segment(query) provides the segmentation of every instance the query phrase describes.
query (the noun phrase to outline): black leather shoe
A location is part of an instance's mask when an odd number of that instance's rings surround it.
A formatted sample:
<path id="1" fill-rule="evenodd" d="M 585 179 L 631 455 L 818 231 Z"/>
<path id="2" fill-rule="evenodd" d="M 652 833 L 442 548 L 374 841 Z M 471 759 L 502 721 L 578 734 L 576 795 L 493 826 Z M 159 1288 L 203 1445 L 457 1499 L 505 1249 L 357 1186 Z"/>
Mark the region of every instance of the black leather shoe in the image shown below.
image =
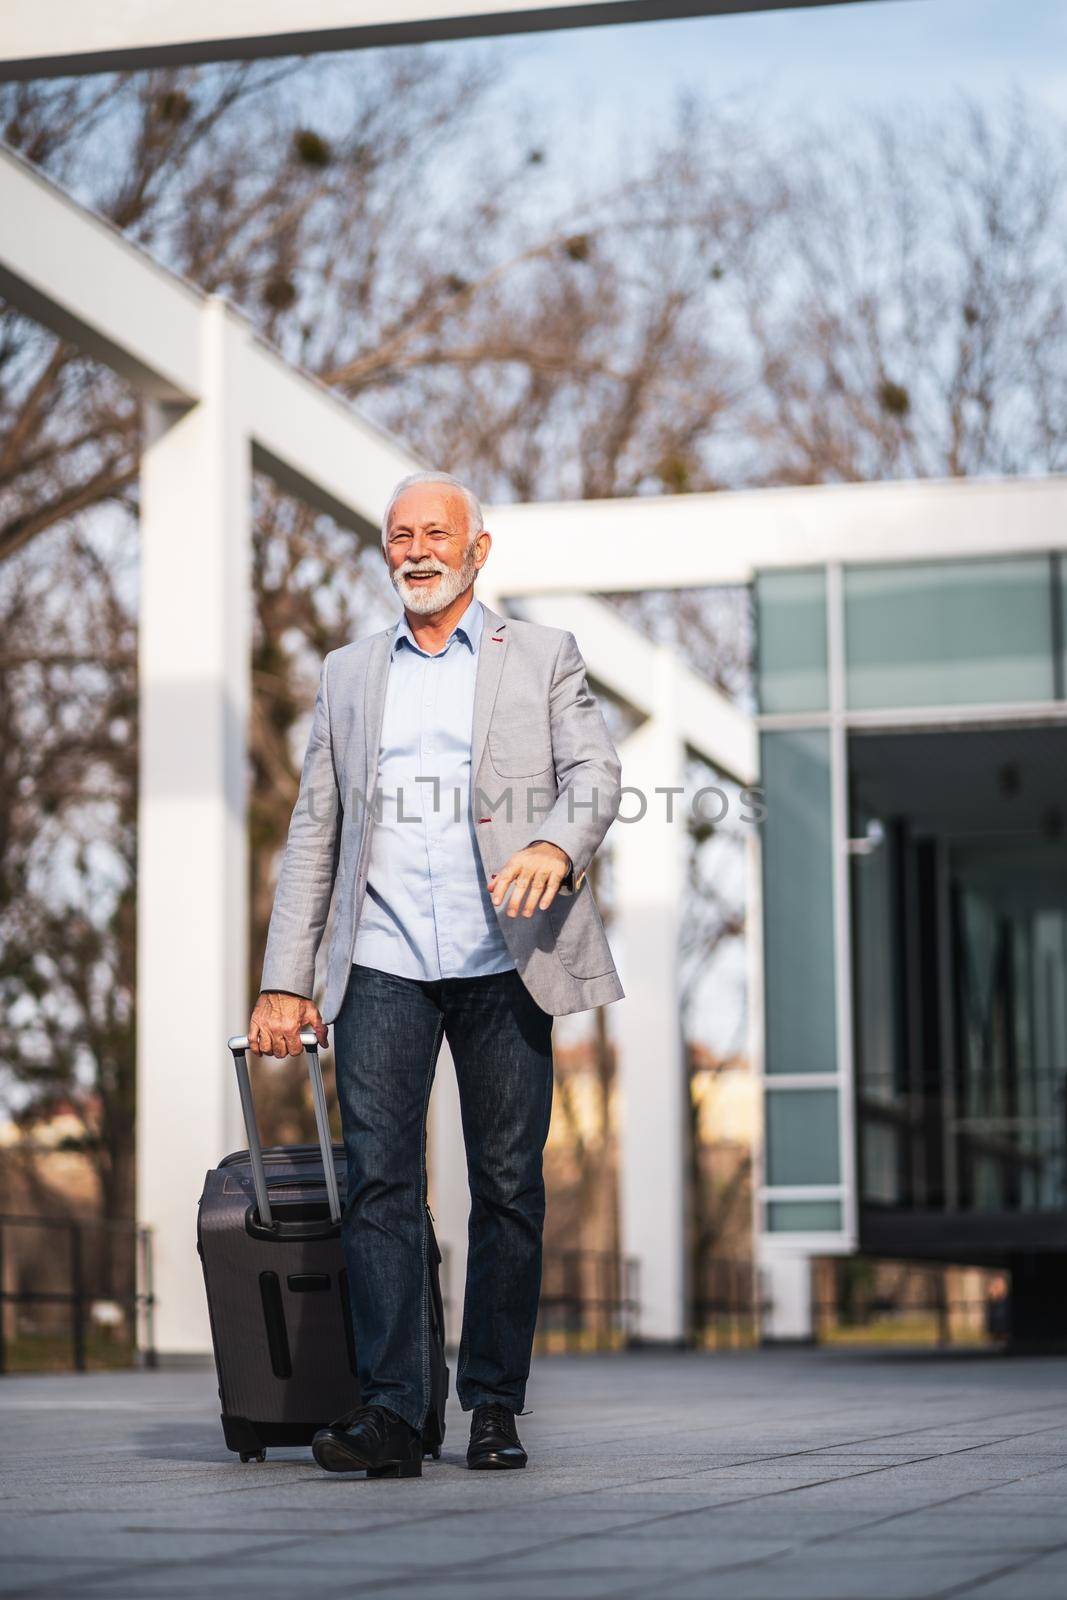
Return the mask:
<path id="1" fill-rule="evenodd" d="M 501 1403 L 487 1403 L 474 1407 L 467 1457 L 468 1467 L 474 1469 L 509 1469 L 524 1468 L 529 1460 L 516 1432 L 515 1414 Z"/>
<path id="2" fill-rule="evenodd" d="M 366 1471 L 368 1478 L 414 1478 L 422 1475 L 423 1443 L 422 1434 L 390 1410 L 380 1405 L 368 1405 L 349 1412 L 315 1434 L 312 1443 L 312 1452 L 315 1460 L 324 1470 L 334 1472 Z"/>

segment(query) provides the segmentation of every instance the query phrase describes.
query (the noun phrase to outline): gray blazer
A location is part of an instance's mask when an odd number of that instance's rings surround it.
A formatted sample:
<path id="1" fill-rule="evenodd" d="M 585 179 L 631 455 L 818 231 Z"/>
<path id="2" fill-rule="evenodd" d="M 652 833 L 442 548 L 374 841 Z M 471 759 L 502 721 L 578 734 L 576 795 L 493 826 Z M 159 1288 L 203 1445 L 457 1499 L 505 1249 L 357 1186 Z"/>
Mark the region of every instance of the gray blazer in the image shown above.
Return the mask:
<path id="1" fill-rule="evenodd" d="M 619 807 L 621 766 L 600 710 L 588 687 L 583 659 L 571 632 L 500 616 L 485 605 L 473 710 L 471 762 L 475 833 L 487 880 L 517 850 L 537 839 L 550 840 L 568 853 L 573 871 L 546 912 L 508 917 L 505 906 L 496 909 L 500 928 L 526 987 L 540 1006 L 554 1016 L 586 1009 L 624 996 L 586 873 Z M 298 796 L 292 816 L 269 928 L 260 987 L 313 996 L 316 958 L 333 904 L 322 1011 L 325 1022 L 334 1021 L 344 999 L 368 874 L 385 691 L 395 625 L 328 654 L 323 664 Z"/>

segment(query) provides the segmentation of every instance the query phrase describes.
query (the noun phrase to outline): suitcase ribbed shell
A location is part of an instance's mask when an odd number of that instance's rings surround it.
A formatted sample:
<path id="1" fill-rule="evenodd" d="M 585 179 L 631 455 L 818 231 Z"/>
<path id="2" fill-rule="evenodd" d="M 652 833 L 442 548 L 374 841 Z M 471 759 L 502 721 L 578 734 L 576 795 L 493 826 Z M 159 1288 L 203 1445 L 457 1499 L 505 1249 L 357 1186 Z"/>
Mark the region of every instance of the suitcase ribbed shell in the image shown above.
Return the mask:
<path id="1" fill-rule="evenodd" d="M 279 1226 L 277 1239 L 254 1235 L 248 1224 L 256 1215 L 251 1170 L 244 1151 L 208 1174 L 200 1204 L 198 1238 L 203 1264 L 223 1413 L 281 1432 L 264 1443 L 299 1442 L 283 1436 L 296 1424 L 308 1435 L 359 1402 L 340 1230 L 330 1223 L 318 1147 L 265 1151 L 264 1156 L 272 1204 Z M 320 1238 L 285 1238 L 286 1228 L 315 1210 L 321 1214 Z M 339 1186 L 344 1184 L 344 1152 L 335 1147 Z"/>
<path id="2" fill-rule="evenodd" d="M 268 1446 L 309 1444 L 316 1430 L 359 1404 L 356 1356 L 339 1224 L 332 1224 L 318 1145 L 267 1149 L 263 1153 L 272 1213 L 278 1226 L 272 1235 L 259 1227 L 248 1152 L 236 1152 L 207 1174 L 199 1208 L 198 1249 L 202 1260 L 227 1446 L 245 1456 L 258 1454 Z M 439 1255 L 431 1226 L 429 1230 L 433 1343 L 432 1354 L 433 1404 L 425 1435 L 428 1448 L 441 1445 L 448 1383 L 439 1277 Z M 344 1148 L 335 1144 L 332 1152 L 343 1206 L 346 1178 Z"/>

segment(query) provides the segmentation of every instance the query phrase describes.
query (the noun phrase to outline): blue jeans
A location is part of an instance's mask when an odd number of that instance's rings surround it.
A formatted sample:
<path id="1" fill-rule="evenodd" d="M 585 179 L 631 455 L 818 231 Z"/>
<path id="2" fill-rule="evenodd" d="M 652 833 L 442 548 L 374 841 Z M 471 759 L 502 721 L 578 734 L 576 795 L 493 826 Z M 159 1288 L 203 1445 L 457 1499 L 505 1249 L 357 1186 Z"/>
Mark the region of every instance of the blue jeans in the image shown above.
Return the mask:
<path id="1" fill-rule="evenodd" d="M 471 1198 L 468 1263 L 456 1388 L 463 1410 L 494 1400 L 519 1413 L 523 1407 L 540 1291 L 542 1236 L 545 1204 L 541 1157 L 549 1126 L 552 1094 L 551 1017 L 531 997 L 516 970 L 466 979 L 418 980 L 355 964 L 334 1027 L 337 1084 L 348 1169 L 348 1187 L 342 1227 L 363 1404 L 384 1404 L 414 1427 L 423 1427 L 430 1401 L 429 1286 L 427 1265 L 425 1148 L 427 1108 L 442 1036 L 448 1039 L 457 1074 Z"/>

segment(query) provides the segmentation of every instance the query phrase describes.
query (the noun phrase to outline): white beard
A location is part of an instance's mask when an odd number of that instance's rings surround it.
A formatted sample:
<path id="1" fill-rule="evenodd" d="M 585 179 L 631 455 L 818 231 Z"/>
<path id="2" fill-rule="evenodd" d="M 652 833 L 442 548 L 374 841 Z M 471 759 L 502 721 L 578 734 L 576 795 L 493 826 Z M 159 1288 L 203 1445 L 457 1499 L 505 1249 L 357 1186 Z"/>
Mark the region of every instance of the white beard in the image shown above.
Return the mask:
<path id="1" fill-rule="evenodd" d="M 449 567 L 435 560 L 416 563 L 404 562 L 390 577 L 406 609 L 418 615 L 431 615 L 445 608 L 473 583 L 477 571 L 471 546 L 460 568 Z M 406 580 L 406 573 L 417 570 L 441 573 L 439 585 L 432 592 Z"/>

